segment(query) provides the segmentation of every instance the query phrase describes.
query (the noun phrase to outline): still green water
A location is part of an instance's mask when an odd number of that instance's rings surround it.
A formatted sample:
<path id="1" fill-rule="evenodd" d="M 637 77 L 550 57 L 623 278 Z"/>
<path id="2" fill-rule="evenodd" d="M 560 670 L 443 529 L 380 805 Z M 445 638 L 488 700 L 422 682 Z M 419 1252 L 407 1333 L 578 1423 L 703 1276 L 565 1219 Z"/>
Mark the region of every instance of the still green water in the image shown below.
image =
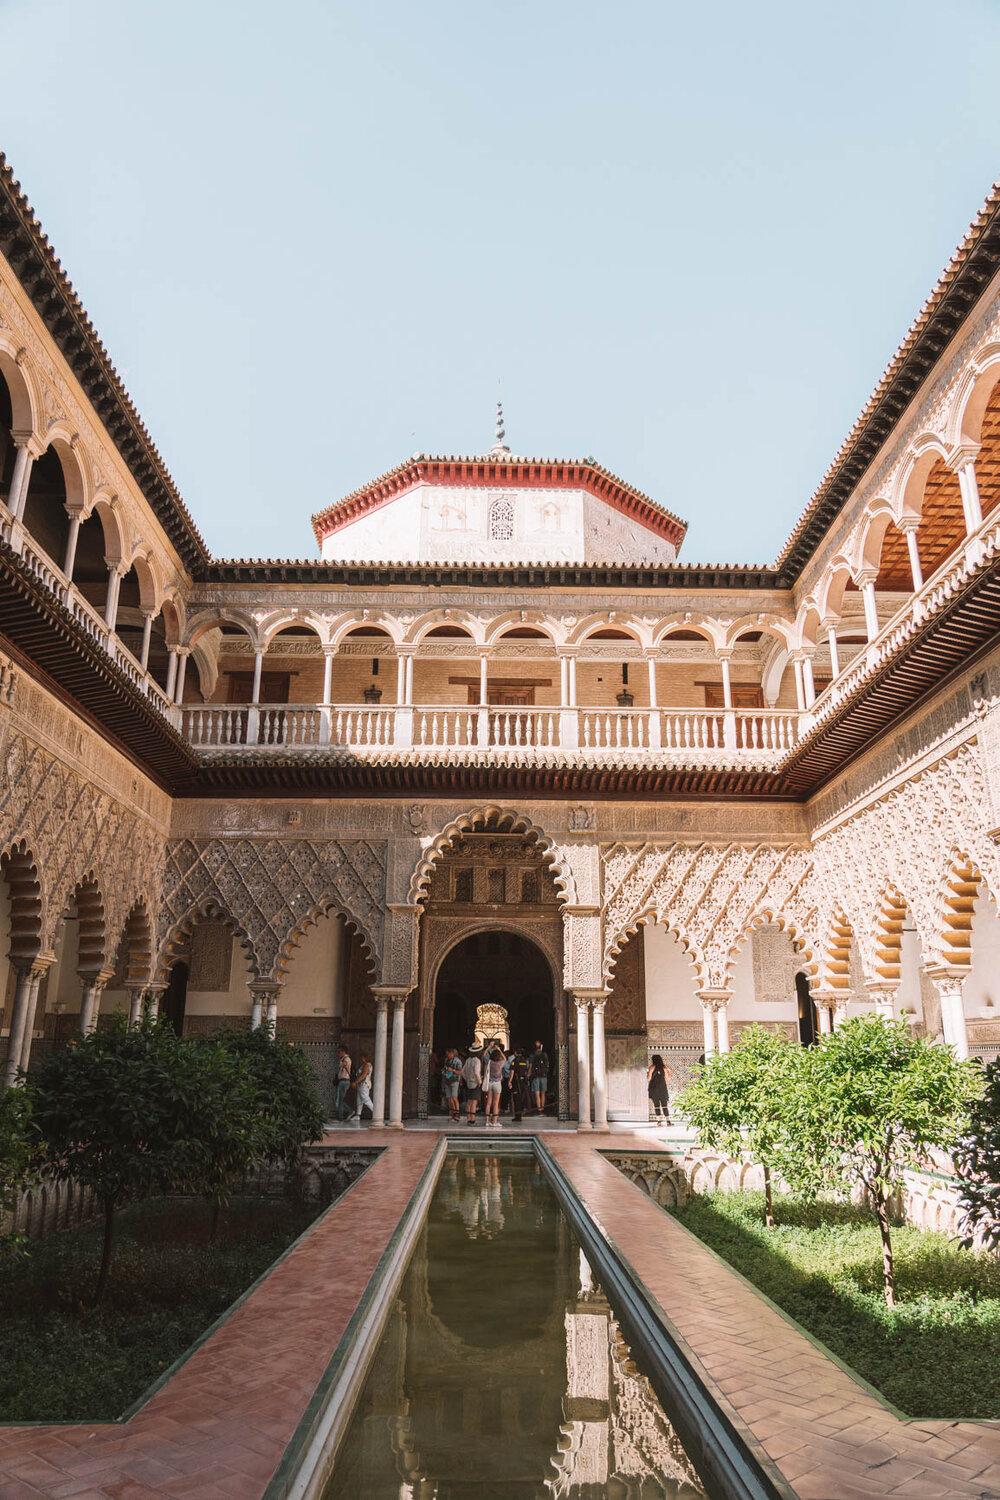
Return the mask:
<path id="1" fill-rule="evenodd" d="M 652 1500 L 663 1496 L 692 1500 L 705 1494 L 648 1382 L 635 1365 L 624 1337 L 537 1162 L 526 1157 L 447 1157 L 425 1225 L 336 1463 L 323 1500 L 526 1500 L 530 1497 L 564 1497 L 568 1500 Z"/>

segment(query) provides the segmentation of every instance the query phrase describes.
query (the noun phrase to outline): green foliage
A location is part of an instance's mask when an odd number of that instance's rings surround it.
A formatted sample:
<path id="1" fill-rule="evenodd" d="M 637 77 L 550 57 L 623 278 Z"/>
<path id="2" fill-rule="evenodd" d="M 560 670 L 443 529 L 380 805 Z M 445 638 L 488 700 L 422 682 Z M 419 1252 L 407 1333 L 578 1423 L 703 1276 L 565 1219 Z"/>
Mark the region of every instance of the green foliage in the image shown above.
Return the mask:
<path id="1" fill-rule="evenodd" d="M 989 1063 L 985 1069 L 982 1097 L 973 1102 L 968 1130 L 953 1151 L 954 1163 L 964 1182 L 959 1207 L 964 1213 L 963 1242 L 968 1246 L 977 1236 L 992 1250 L 1000 1249 L 1000 1060 Z"/>
<path id="2" fill-rule="evenodd" d="M 772 1222 L 770 1195 L 770 1166 L 787 1145 L 788 1104 L 804 1057 L 803 1049 L 781 1033 L 756 1024 L 746 1029 L 732 1051 L 710 1057 L 689 1083 L 679 1098 L 679 1106 L 697 1132 L 702 1145 L 723 1151 L 733 1157 L 758 1161 L 765 1167 L 768 1223 Z"/>
<path id="3" fill-rule="evenodd" d="M 109 1294 L 103 1309 L 83 1306 L 78 1291 L 80 1263 L 91 1263 L 99 1252 L 101 1235 L 99 1224 L 51 1236 L 32 1246 L 32 1254 L 0 1279 L 0 1317 L 3 1323 L 4 1353 L 0 1365 L 0 1422 L 113 1420 L 141 1395 L 263 1273 L 312 1220 L 313 1211 L 298 1208 L 286 1199 L 234 1199 L 222 1212 L 218 1238 L 212 1239 L 213 1210 L 202 1198 L 153 1200 L 124 1210 Z"/>
<path id="4" fill-rule="evenodd" d="M 957 1248 L 943 1235 L 904 1226 L 894 1231 L 899 1306 L 885 1305 L 879 1235 L 869 1213 L 850 1204 L 808 1203 L 781 1198 L 776 1205 L 777 1228 L 765 1229 L 761 1194 L 731 1193 L 696 1196 L 675 1217 L 910 1417 L 994 1420 L 1000 1417 L 1000 1261 Z"/>
<path id="5" fill-rule="evenodd" d="M 321 1138 L 324 1130 L 324 1115 L 316 1093 L 312 1069 L 306 1054 L 264 1026 L 252 1030 L 228 1029 L 214 1039 L 246 1066 L 252 1079 L 256 1097 L 255 1105 L 262 1134 L 261 1158 L 291 1163 L 297 1158 L 303 1145 Z"/>
<path id="6" fill-rule="evenodd" d="M 113 1245 L 115 1212 L 125 1202 L 169 1191 L 210 1192 L 259 1155 L 263 1139 L 254 1119 L 254 1092 L 246 1066 L 221 1044 L 192 1043 L 177 1037 L 167 1021 L 147 1021 L 131 1029 L 121 1016 L 108 1031 L 98 1030 L 45 1058 L 31 1079 L 32 1126 L 39 1139 L 43 1164 L 54 1176 L 92 1188 L 105 1208 L 105 1241 L 97 1293 L 99 1303 L 106 1289 Z"/>
<path id="7" fill-rule="evenodd" d="M 775 1160 L 792 1190 L 811 1197 L 825 1190 L 848 1195 L 856 1187 L 868 1193 L 882 1237 L 885 1299 L 890 1307 L 895 1301 L 889 1204 L 901 1185 L 904 1169 L 922 1165 L 930 1148 L 951 1149 L 960 1133 L 970 1104 L 981 1088 L 978 1064 L 957 1061 L 951 1049 L 912 1034 L 906 1024 L 870 1014 L 847 1021 L 814 1048 L 805 1051 L 785 1106 L 788 1132 Z"/>
<path id="8" fill-rule="evenodd" d="M 758 1161 L 770 1159 L 785 1136 L 784 1100 L 803 1050 L 783 1034 L 757 1024 L 748 1027 L 730 1052 L 711 1056 L 695 1074 L 680 1096 L 679 1105 L 705 1145 L 721 1150 L 734 1157 L 745 1156 Z"/>
<path id="9" fill-rule="evenodd" d="M 30 1132 L 30 1100 L 22 1088 L 11 1088 L 0 1094 L 0 1218 L 14 1207 L 19 1193 L 32 1183 L 33 1142 Z M 0 1235 L 0 1263 L 18 1253 L 22 1247 L 22 1237 L 12 1232 Z"/>

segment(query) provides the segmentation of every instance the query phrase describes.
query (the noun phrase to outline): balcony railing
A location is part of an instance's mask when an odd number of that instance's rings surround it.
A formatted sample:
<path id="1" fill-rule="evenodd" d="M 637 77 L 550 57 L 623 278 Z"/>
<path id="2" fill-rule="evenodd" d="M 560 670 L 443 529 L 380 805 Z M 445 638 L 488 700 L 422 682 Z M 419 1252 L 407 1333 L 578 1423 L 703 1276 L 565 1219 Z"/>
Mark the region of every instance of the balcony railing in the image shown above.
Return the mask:
<path id="1" fill-rule="evenodd" d="M 402 752 L 419 759 L 451 754 L 457 759 L 543 759 L 555 753 L 717 761 L 743 756 L 766 763 L 777 760 L 798 742 L 798 714 L 766 710 L 616 709 L 535 707 L 455 707 L 428 705 L 375 707 L 344 705 L 251 705 L 183 707 L 180 730 L 193 746 L 209 750 L 248 749 L 267 753 L 329 747 L 363 758 L 377 758 L 385 752 Z"/>

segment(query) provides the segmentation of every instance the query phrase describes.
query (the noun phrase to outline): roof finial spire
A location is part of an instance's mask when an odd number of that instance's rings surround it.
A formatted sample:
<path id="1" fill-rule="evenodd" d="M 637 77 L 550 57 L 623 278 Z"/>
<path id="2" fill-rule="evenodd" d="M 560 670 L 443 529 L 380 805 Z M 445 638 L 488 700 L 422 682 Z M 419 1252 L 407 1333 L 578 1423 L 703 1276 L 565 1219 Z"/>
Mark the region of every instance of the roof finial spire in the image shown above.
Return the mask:
<path id="1" fill-rule="evenodd" d="M 499 394 L 499 381 L 495 433 L 496 440 L 491 451 L 492 453 L 505 454 L 511 452 L 505 441 L 505 428 L 502 404 L 502 400 Z"/>

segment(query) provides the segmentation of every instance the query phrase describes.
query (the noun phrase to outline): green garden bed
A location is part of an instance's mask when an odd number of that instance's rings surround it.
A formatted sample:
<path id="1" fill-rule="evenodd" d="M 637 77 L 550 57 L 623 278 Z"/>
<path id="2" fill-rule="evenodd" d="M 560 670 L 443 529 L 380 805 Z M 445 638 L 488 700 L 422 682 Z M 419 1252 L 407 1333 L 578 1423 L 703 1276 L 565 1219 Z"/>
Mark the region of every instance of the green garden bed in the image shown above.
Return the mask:
<path id="1" fill-rule="evenodd" d="M 34 1246 L 28 1258 L 6 1267 L 0 1282 L 0 1420 L 8 1422 L 114 1419 L 122 1414 L 267 1269 L 312 1221 L 316 1213 L 281 1199 L 236 1199 L 222 1212 L 215 1241 L 211 1239 L 213 1208 L 202 1199 L 152 1200 L 122 1213 L 106 1305 L 99 1312 L 90 1308 L 100 1256 L 102 1228 L 99 1224 L 52 1236 Z"/>
<path id="2" fill-rule="evenodd" d="M 776 1230 L 765 1229 L 761 1193 L 701 1194 L 674 1212 L 676 1218 L 902 1411 L 912 1417 L 1000 1419 L 1000 1261 L 959 1249 L 943 1235 L 905 1227 L 894 1230 L 898 1306 L 887 1309 L 882 1292 L 880 1239 L 873 1220 L 857 1208 L 824 1204 L 806 1205 L 786 1199 L 776 1200 Z"/>

